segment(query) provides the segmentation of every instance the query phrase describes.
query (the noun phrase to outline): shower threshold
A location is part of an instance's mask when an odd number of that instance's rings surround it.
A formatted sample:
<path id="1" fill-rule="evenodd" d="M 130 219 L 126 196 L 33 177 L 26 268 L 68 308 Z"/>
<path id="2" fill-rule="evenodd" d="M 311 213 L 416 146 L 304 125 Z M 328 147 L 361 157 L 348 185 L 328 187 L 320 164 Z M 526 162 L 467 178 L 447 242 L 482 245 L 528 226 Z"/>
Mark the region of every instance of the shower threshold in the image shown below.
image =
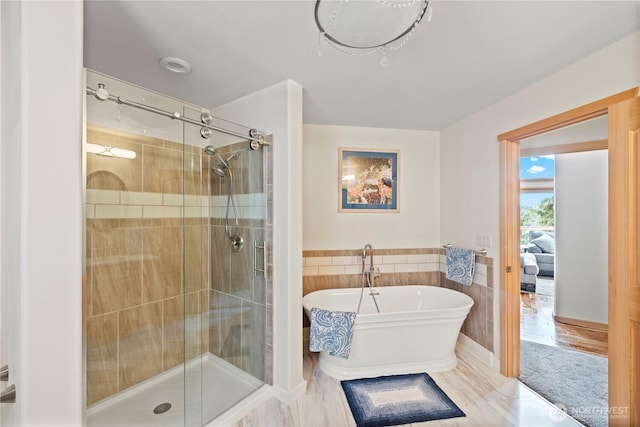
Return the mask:
<path id="1" fill-rule="evenodd" d="M 211 353 L 206 353 L 201 358 L 193 359 L 186 364 L 186 369 L 181 365 L 164 372 L 152 378 L 96 403 L 87 409 L 87 427 L 143 427 L 150 426 L 171 427 L 186 426 L 200 427 L 214 419 L 260 388 L 263 382 Z M 161 406 L 166 409 L 169 403 L 171 408 L 157 415 L 153 410 Z M 187 402 L 185 406 L 185 395 Z"/>

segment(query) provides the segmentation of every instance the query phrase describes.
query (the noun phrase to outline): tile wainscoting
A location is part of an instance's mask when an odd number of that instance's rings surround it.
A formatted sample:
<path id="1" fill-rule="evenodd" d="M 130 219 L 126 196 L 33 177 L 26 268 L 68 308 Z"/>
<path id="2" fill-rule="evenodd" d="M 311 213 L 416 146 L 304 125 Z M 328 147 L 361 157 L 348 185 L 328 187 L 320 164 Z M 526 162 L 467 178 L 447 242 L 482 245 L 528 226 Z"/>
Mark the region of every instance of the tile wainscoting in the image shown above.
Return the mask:
<path id="1" fill-rule="evenodd" d="M 446 267 L 445 248 L 412 248 L 410 249 L 382 249 L 374 250 L 374 267 L 379 269 L 381 275 L 376 280 L 376 286 L 423 285 L 446 287 L 467 294 L 474 300 L 474 304 L 462 328 L 462 333 L 489 351 L 493 353 L 493 258 L 476 255 L 476 267 L 472 285 L 467 287 L 445 279 Z M 351 250 L 313 250 L 303 251 L 303 295 L 317 290 L 337 288 L 357 288 L 361 286 L 362 257 L 362 248 Z M 308 319 L 303 316 L 305 326 L 308 326 Z"/>

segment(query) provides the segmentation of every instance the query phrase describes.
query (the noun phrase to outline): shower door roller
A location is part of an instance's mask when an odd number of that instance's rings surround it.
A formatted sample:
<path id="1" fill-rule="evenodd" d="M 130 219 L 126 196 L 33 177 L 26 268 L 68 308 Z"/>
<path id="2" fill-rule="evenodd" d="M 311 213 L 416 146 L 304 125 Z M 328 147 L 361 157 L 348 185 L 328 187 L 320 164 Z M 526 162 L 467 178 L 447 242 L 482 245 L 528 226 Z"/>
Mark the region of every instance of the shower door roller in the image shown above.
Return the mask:
<path id="1" fill-rule="evenodd" d="M 254 151 L 259 149 L 260 148 L 260 144 L 259 142 L 255 140 L 251 140 L 250 143 L 250 149 Z"/>

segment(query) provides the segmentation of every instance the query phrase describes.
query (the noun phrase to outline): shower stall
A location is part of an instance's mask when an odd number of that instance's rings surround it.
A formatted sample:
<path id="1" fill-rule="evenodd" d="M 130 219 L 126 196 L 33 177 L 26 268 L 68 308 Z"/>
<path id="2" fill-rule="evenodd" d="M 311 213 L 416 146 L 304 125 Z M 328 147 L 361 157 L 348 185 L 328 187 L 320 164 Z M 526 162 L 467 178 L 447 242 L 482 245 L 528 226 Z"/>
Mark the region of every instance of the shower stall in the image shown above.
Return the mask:
<path id="1" fill-rule="evenodd" d="M 86 179 L 85 326 L 87 426 L 205 426 L 272 381 L 272 262 L 271 179 L 272 140 L 253 129 L 212 117 L 206 110 L 92 71 L 87 71 L 85 162 Z"/>

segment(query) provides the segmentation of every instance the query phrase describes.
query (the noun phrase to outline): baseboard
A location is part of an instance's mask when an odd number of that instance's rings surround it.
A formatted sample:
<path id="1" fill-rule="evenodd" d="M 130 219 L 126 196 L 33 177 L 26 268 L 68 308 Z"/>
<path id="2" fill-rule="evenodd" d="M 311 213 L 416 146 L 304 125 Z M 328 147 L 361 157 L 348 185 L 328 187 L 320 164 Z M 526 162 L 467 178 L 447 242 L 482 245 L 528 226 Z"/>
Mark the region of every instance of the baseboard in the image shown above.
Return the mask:
<path id="1" fill-rule="evenodd" d="M 608 332 L 608 324 L 590 321 L 578 319 L 571 318 L 562 316 L 558 316 L 554 314 L 553 317 L 556 322 L 585 328 L 604 332 Z"/>
<path id="2" fill-rule="evenodd" d="M 458 337 L 457 344 L 457 348 L 462 350 L 474 356 L 484 364 L 488 367 L 493 368 L 494 364 L 494 354 L 470 338 L 465 335 L 460 333 Z"/>
<path id="3" fill-rule="evenodd" d="M 274 395 L 274 391 L 272 387 L 265 384 L 259 389 L 225 412 L 206 425 L 205 427 L 223 427 L 234 426 L 243 418 L 252 411 L 265 403 L 268 399 Z"/>
<path id="4" fill-rule="evenodd" d="M 288 405 L 292 403 L 297 399 L 302 396 L 306 393 L 307 386 L 307 382 L 303 380 L 295 387 L 290 391 L 288 391 L 280 387 L 276 386 L 272 386 L 273 392 L 273 396 L 280 400 L 282 402 Z"/>

